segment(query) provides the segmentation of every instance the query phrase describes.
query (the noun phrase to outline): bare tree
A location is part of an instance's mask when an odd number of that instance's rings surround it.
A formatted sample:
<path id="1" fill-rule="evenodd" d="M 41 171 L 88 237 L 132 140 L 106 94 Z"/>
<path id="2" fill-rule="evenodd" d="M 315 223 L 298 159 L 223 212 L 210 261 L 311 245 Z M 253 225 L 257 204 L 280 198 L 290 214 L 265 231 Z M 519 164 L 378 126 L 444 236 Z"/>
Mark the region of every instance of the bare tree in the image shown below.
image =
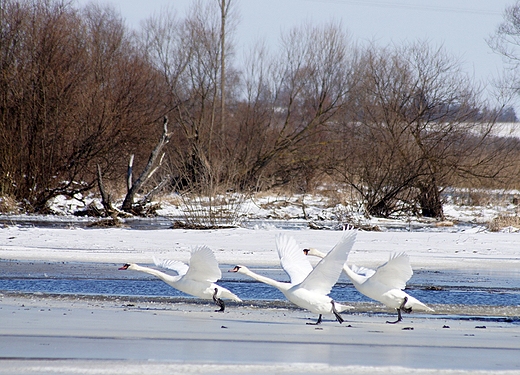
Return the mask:
<path id="1" fill-rule="evenodd" d="M 488 44 L 492 50 L 502 56 L 503 60 L 506 64 L 506 68 L 500 77 L 495 79 L 496 95 L 502 103 L 507 103 L 517 97 L 520 91 L 520 0 L 515 3 L 505 8 L 504 18 L 495 31 L 487 40 Z M 511 106 L 505 105 L 505 111 L 511 110 Z"/>
<path id="2" fill-rule="evenodd" d="M 493 34 L 487 40 L 490 47 L 496 52 L 502 55 L 510 65 L 511 70 L 517 70 L 520 66 L 520 1 L 516 1 L 513 5 L 506 7 L 504 14 L 504 20 L 497 28 Z"/>
<path id="3" fill-rule="evenodd" d="M 6 191 L 25 203 L 29 210 L 44 211 L 48 200 L 60 194 L 71 196 L 91 189 L 97 182 L 96 164 L 100 164 L 107 178 L 117 172 L 119 164 L 124 165 L 124 156 L 141 144 L 150 142 L 154 133 L 141 131 L 157 118 L 158 109 L 156 76 L 136 47 L 133 38 L 126 29 L 120 17 L 110 8 L 91 5 L 81 11 L 73 8 L 70 2 L 54 0 L 36 1 L 15 1 L 7 0 L 2 2 L 2 13 L 0 54 L 8 58 L 2 60 L 0 83 L 2 88 L 0 104 L 2 137 L 0 148 L 8 163 L 1 163 L 0 170 Z"/>
<path id="4" fill-rule="evenodd" d="M 368 212 L 373 215 L 386 216 L 403 209 L 417 207 L 424 216 L 443 218 L 440 190 L 452 182 L 454 176 L 494 178 L 505 165 L 501 162 L 503 154 L 490 152 L 492 143 L 498 142 L 493 136 L 494 118 L 486 119 L 478 116 L 481 105 L 478 89 L 461 69 L 459 64 L 441 48 L 433 48 L 423 41 L 399 48 L 370 49 L 365 53 L 359 74 L 364 78 L 356 90 L 356 112 L 346 126 L 345 139 L 352 133 L 360 144 L 366 145 L 364 151 L 355 145 L 348 159 L 341 163 L 349 182 L 365 200 Z"/>
<path id="5" fill-rule="evenodd" d="M 167 10 L 147 21 L 143 33 L 143 39 L 147 47 L 150 60 L 161 73 L 168 88 L 166 105 L 169 109 L 169 116 L 175 136 L 166 159 L 173 181 L 174 188 L 187 194 L 195 193 L 210 198 L 208 214 L 212 215 L 212 200 L 219 192 L 228 190 L 229 176 L 232 176 L 229 149 L 226 144 L 226 135 L 229 131 L 226 107 L 228 101 L 233 101 L 233 97 L 227 94 L 229 83 L 234 82 L 232 65 L 228 60 L 232 55 L 231 35 L 234 23 L 232 16 L 232 0 L 209 3 L 198 2 L 193 6 L 184 20 L 177 20 L 173 13 Z M 215 15 L 218 8 L 219 18 Z"/>
<path id="6" fill-rule="evenodd" d="M 352 77 L 352 66 L 355 59 L 355 50 L 349 42 L 348 36 L 338 24 L 332 23 L 316 27 L 307 24 L 292 30 L 283 36 L 281 50 L 276 59 L 271 58 L 264 50 L 260 49 L 246 72 L 250 75 L 245 77 L 247 101 L 239 115 L 244 117 L 238 122 L 248 126 L 239 132 L 249 136 L 241 148 L 237 147 L 237 155 L 245 162 L 242 178 L 245 184 L 256 184 L 260 181 L 266 187 L 285 182 L 295 176 L 287 171 L 303 171 L 305 165 L 312 165 L 312 161 L 317 155 L 310 151 L 323 140 L 320 135 L 332 121 L 334 117 L 349 100 Z"/>

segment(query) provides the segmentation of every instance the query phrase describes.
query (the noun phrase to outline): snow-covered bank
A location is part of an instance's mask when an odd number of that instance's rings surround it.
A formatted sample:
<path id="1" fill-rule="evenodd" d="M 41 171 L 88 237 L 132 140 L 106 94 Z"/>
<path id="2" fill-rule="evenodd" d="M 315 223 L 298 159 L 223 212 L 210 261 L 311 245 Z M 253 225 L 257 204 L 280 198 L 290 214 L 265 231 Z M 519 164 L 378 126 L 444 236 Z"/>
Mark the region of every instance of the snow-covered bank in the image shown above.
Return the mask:
<path id="1" fill-rule="evenodd" d="M 384 230 L 425 230 L 454 232 L 471 230 L 476 231 L 487 230 L 491 222 L 498 217 L 517 217 L 519 213 L 518 204 L 519 190 L 489 190 L 448 188 L 443 193 L 443 208 L 446 220 L 442 222 L 434 219 L 402 214 L 389 218 L 377 218 L 367 215 L 361 203 L 357 202 L 346 203 L 343 195 L 335 189 L 319 191 L 315 194 L 270 194 L 262 193 L 248 198 L 234 195 L 219 197 L 220 206 L 215 204 L 214 209 L 229 213 L 228 223 L 233 222 L 249 228 L 260 222 L 260 226 L 270 225 L 288 227 L 314 227 L 339 228 L 348 223 L 358 227 Z M 15 221 L 33 220 L 52 224 L 52 221 L 69 223 L 72 227 L 75 221 L 86 223 L 97 220 L 92 218 L 73 216 L 93 205 L 102 210 L 101 201 L 93 196 L 72 198 L 59 196 L 49 202 L 49 211 L 56 214 L 51 216 L 34 217 L 26 215 L 16 215 L 11 218 Z M 195 210 L 199 214 L 207 209 L 202 203 L 206 201 L 201 198 L 187 205 L 177 194 L 166 194 L 153 204 L 157 209 L 158 220 L 184 221 L 185 215 Z M 520 224 L 517 219 L 493 230 L 508 232 L 520 232 Z M 0 215 L 0 222 L 5 222 L 6 216 Z M 133 224 L 137 221 L 129 218 Z"/>
<path id="2" fill-rule="evenodd" d="M 188 262 L 191 246 L 205 244 L 212 248 L 219 262 L 223 264 L 236 264 L 277 266 L 279 262 L 274 244 L 275 234 L 282 232 L 294 236 L 301 247 L 314 247 L 324 251 L 330 250 L 342 234 L 337 231 L 258 229 L 180 230 L 133 230 L 120 228 L 98 229 L 75 229 L 23 228 L 15 226 L 0 227 L 0 258 L 18 260 L 68 261 L 89 262 L 132 262 L 151 263 L 153 255 Z M 520 273 L 520 239 L 516 233 L 420 232 L 361 232 L 349 257 L 349 263 L 372 267 L 386 261 L 390 253 L 403 251 L 409 254 L 413 268 L 435 269 L 470 269 Z"/>

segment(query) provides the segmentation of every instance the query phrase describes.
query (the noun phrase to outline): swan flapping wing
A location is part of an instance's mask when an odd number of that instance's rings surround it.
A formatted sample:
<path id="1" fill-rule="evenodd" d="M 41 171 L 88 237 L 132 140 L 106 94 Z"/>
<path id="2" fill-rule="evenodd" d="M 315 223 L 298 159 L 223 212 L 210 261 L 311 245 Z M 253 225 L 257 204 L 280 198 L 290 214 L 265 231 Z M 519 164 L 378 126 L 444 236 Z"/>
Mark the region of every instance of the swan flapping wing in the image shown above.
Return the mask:
<path id="1" fill-rule="evenodd" d="M 193 280 L 215 282 L 222 276 L 218 263 L 212 251 L 209 247 L 202 245 L 203 246 L 198 246 L 192 250 L 189 268 L 185 276 L 185 277 Z"/>
<path id="2" fill-rule="evenodd" d="M 292 284 L 295 285 L 300 283 L 310 274 L 313 269 L 312 266 L 304 254 L 299 248 L 294 238 L 282 234 L 276 235 L 276 246 L 282 267 L 289 276 Z"/>
<path id="3" fill-rule="evenodd" d="M 389 261 L 377 268 L 375 274 L 371 277 L 375 280 L 392 288 L 405 289 L 407 281 L 412 277 L 413 271 L 410 265 L 408 255 L 404 253 L 391 254 Z"/>
<path id="4" fill-rule="evenodd" d="M 153 259 L 155 265 L 162 268 L 169 269 L 174 271 L 180 276 L 182 276 L 186 274 L 189 268 L 189 266 L 181 261 L 171 260 L 159 259 L 154 256 Z"/>
<path id="5" fill-rule="evenodd" d="M 356 230 L 346 230 L 339 242 L 335 246 L 316 266 L 313 270 L 301 284 L 301 287 L 323 294 L 328 295 L 341 274 L 344 265 L 347 259 L 348 255 L 354 244 L 357 232 Z"/>

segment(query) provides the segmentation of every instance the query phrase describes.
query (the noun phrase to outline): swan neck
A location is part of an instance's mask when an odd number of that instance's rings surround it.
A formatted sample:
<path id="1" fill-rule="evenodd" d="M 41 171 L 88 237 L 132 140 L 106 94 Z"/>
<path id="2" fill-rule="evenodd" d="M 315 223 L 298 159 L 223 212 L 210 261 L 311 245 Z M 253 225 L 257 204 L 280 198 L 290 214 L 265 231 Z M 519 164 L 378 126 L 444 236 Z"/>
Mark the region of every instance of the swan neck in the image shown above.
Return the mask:
<path id="1" fill-rule="evenodd" d="M 289 289 L 288 286 L 289 284 L 277 281 L 273 279 L 263 276 L 251 271 L 250 270 L 246 268 L 247 269 L 242 269 L 242 273 L 258 281 L 272 286 L 277 288 L 281 290 L 285 290 Z"/>
<path id="2" fill-rule="evenodd" d="M 177 281 L 174 277 L 170 275 L 155 269 L 143 266 L 140 266 L 136 264 L 132 265 L 132 269 L 138 271 L 150 274 L 159 278 L 164 281 L 170 282 Z"/>
<path id="3" fill-rule="evenodd" d="M 350 267 L 345 263 L 343 267 L 344 272 L 345 272 L 350 279 L 354 282 L 356 282 L 360 284 L 365 280 L 365 277 L 359 275 L 353 271 L 352 271 Z"/>

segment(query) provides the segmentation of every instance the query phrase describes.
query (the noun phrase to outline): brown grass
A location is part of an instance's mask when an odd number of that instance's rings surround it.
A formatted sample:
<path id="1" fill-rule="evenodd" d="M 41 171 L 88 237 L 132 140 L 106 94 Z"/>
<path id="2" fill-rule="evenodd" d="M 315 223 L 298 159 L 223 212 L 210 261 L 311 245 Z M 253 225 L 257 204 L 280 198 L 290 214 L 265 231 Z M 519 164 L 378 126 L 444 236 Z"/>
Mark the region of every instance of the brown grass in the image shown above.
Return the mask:
<path id="1" fill-rule="evenodd" d="M 20 209 L 15 199 L 9 196 L 2 196 L 4 197 L 0 197 L 0 213 L 9 214 L 20 213 Z"/>
<path id="2" fill-rule="evenodd" d="M 493 232 L 497 232 L 505 228 L 509 227 L 520 228 L 520 217 L 517 215 L 510 215 L 504 214 L 506 215 L 500 215 L 494 218 L 488 225 L 489 230 Z"/>

